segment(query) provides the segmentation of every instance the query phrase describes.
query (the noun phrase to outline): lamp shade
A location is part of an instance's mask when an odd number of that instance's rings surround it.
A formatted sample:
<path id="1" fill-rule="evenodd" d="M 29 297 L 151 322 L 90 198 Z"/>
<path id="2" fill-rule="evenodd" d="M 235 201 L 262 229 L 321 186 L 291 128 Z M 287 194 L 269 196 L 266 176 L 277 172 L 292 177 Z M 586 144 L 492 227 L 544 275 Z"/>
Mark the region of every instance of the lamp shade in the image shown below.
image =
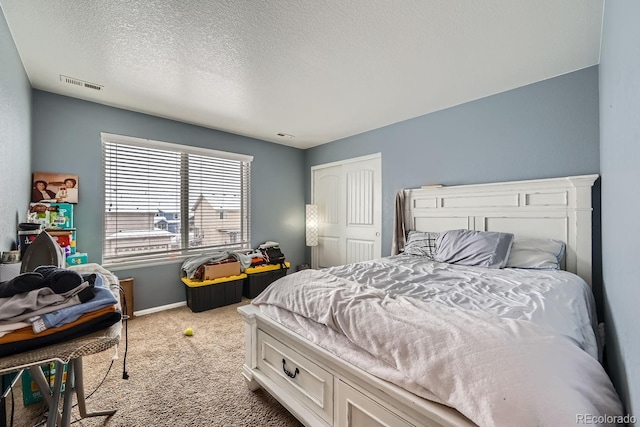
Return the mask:
<path id="1" fill-rule="evenodd" d="M 306 246 L 318 246 L 318 205 L 308 204 L 306 206 Z"/>

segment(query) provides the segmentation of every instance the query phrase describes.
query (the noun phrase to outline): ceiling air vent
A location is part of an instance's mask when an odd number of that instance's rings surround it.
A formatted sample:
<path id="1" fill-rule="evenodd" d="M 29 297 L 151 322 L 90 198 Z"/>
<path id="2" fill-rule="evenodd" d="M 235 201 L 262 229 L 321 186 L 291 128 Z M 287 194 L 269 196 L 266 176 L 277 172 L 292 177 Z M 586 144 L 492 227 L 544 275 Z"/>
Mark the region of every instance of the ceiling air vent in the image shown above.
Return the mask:
<path id="1" fill-rule="evenodd" d="M 103 87 L 104 86 L 93 83 L 88 82 L 74 78 L 62 75 L 60 75 L 60 80 L 64 83 L 99 91 L 103 89 Z"/>
<path id="2" fill-rule="evenodd" d="M 292 139 L 296 136 L 290 134 L 282 133 L 284 132 L 281 132 L 277 133 L 277 136 L 283 138 L 288 139 Z"/>

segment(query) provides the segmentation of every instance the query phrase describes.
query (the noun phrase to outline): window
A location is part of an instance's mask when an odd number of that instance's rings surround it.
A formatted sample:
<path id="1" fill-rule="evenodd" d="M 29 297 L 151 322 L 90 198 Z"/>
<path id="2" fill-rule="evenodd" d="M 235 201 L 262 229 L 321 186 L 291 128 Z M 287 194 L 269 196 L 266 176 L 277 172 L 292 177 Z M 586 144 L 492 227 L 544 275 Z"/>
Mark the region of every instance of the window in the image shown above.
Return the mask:
<path id="1" fill-rule="evenodd" d="M 250 249 L 250 168 L 252 157 L 244 155 L 102 133 L 104 176 L 104 220 L 103 263 L 108 265 L 123 262 L 159 260 L 210 250 Z"/>

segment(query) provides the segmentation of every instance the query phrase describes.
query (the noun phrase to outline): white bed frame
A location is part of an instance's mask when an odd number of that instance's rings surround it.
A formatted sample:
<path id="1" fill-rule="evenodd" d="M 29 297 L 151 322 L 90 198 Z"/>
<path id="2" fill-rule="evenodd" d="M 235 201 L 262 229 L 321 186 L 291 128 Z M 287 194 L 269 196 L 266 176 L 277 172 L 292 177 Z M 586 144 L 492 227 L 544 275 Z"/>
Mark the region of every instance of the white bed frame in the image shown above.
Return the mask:
<path id="1" fill-rule="evenodd" d="M 263 315 L 257 307 L 249 305 L 238 309 L 245 322 L 245 359 L 243 374 L 252 391 L 262 386 L 306 426 L 472 426 L 471 422 L 455 410 L 418 397 L 392 384 L 371 375 L 339 358 Z M 562 178 L 405 190 L 405 223 L 408 230 L 431 231 L 435 232 L 451 229 L 512 232 L 518 237 L 550 238 L 565 241 L 566 247 L 565 270 L 576 273 L 591 285 L 592 275 L 592 251 L 591 242 L 592 220 L 591 188 L 599 175 L 586 175 Z"/>

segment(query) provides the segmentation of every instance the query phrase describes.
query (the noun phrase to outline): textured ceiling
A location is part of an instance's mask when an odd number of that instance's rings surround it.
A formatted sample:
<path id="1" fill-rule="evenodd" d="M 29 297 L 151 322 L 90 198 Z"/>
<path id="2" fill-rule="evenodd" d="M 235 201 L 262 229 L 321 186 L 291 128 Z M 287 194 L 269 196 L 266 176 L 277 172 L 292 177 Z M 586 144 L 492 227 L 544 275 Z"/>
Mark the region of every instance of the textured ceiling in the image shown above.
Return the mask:
<path id="1" fill-rule="evenodd" d="M 0 0 L 3 10 L 32 86 L 43 90 L 293 146 L 305 148 L 325 143 L 597 64 L 599 53 L 603 0 L 333 0 L 231 1 Z M 99 91 L 62 83 L 60 74 L 104 86 Z M 292 139 L 276 136 L 280 132 L 296 136 Z"/>

